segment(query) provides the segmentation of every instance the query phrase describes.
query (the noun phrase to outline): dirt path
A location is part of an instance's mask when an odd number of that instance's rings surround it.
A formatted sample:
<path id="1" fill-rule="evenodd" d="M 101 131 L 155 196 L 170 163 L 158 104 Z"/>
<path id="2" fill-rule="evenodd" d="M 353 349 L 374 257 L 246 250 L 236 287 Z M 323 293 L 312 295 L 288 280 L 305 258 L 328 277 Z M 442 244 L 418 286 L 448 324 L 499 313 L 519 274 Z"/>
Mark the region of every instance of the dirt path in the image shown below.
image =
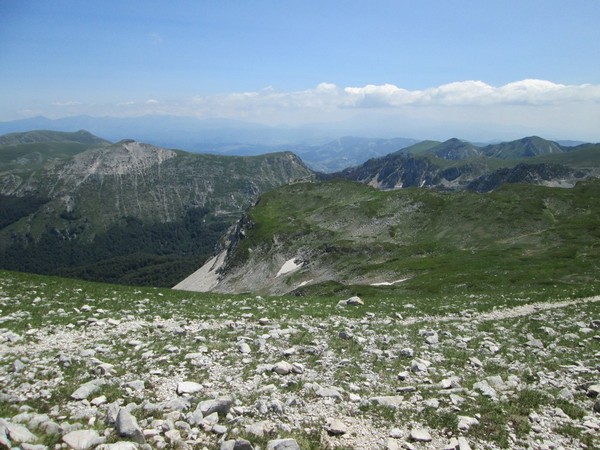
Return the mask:
<path id="1" fill-rule="evenodd" d="M 477 313 L 461 316 L 431 316 L 416 318 L 412 318 L 401 321 L 402 324 L 409 325 L 422 322 L 440 322 L 463 321 L 471 321 L 476 320 L 482 322 L 500 320 L 519 317 L 530 315 L 540 312 L 554 309 L 558 309 L 578 304 L 600 302 L 600 296 L 589 297 L 572 300 L 568 300 L 556 302 L 541 302 L 528 304 L 511 308 L 505 308 L 489 312 Z"/>

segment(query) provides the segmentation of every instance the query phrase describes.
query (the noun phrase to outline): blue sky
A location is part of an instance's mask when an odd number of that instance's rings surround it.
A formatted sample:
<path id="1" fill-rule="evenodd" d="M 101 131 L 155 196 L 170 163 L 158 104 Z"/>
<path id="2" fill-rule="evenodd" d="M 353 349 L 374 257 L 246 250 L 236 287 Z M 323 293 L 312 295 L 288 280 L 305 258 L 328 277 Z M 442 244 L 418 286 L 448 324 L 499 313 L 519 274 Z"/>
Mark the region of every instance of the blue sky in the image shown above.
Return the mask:
<path id="1" fill-rule="evenodd" d="M 600 141 L 600 1 L 509 0 L 333 1 L 200 0 L 196 1 L 62 1 L 0 0 L 0 121 L 40 115 L 55 118 L 79 114 L 122 116 L 170 114 L 203 118 L 224 117 L 275 125 L 329 124 L 367 134 L 378 133 L 421 138 L 465 137 L 491 139 L 536 134 L 552 137 Z"/>

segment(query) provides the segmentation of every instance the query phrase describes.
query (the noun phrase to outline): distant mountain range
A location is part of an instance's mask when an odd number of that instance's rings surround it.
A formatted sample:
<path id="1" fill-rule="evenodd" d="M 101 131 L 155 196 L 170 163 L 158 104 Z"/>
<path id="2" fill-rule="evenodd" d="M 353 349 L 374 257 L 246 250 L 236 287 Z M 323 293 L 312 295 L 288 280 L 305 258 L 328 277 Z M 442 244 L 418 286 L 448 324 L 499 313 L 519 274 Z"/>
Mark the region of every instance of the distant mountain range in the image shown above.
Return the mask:
<path id="1" fill-rule="evenodd" d="M 505 182 L 573 186 L 577 181 L 598 173 L 600 168 L 600 144 L 583 144 L 576 146 L 563 146 L 555 142 L 534 136 L 513 141 L 481 146 L 457 139 L 451 139 L 444 142 L 424 141 L 379 158 L 373 158 L 361 165 L 328 175 L 323 178 L 342 178 L 361 182 L 383 189 L 395 189 L 405 187 L 434 187 L 440 189 L 457 189 L 464 188 L 482 191 L 491 191 Z"/>
<path id="2" fill-rule="evenodd" d="M 352 166 L 356 166 L 373 157 L 382 156 L 418 142 L 414 139 L 404 138 L 385 139 L 356 137 L 336 137 L 333 133 L 324 131 L 315 127 L 274 127 L 228 119 L 211 119 L 201 120 L 190 117 L 166 116 L 151 116 L 124 118 L 80 116 L 68 117 L 54 120 L 43 117 L 38 117 L 8 122 L 0 122 L 0 133 L 27 132 L 31 130 L 74 131 L 83 129 L 112 141 L 119 141 L 125 137 L 163 147 L 180 149 L 191 152 L 220 154 L 234 156 L 248 156 L 287 151 L 291 151 L 300 156 L 307 165 L 316 171 L 333 172 Z"/>
<path id="3" fill-rule="evenodd" d="M 78 116 L 55 119 L 37 117 L 7 122 L 0 122 L 0 134 L 38 130 L 73 132 L 79 130 L 86 130 L 113 142 L 128 138 L 166 148 L 179 149 L 187 151 L 237 156 L 247 156 L 286 151 L 295 152 L 312 170 L 329 173 L 360 165 L 371 158 L 380 157 L 418 143 L 416 139 L 402 137 L 385 139 L 379 138 L 343 136 L 321 127 L 273 127 L 230 119 L 208 119 L 202 120 L 191 117 L 149 115 L 130 118 Z M 456 149 L 452 150 L 448 144 L 444 146 L 445 150 L 460 158 L 459 151 L 468 152 L 469 146 L 475 154 L 488 144 L 473 144 L 456 140 Z M 577 140 L 556 143 L 564 147 L 582 145 Z M 462 157 L 470 155 L 465 152 Z"/>
<path id="4" fill-rule="evenodd" d="M 525 283 L 567 283 L 578 277 L 595 277 L 597 268 L 592 261 L 600 255 L 597 249 L 600 203 L 600 144 L 585 144 L 569 148 L 538 137 L 527 137 L 516 141 L 479 146 L 455 138 L 445 142 L 425 141 L 337 173 L 320 176 L 322 182 L 281 187 L 262 196 L 260 202 L 248 212 L 211 260 L 177 285 L 177 289 L 226 292 L 286 293 L 331 295 L 342 292 L 346 295 L 366 292 L 374 286 L 433 286 L 437 293 L 473 285 L 507 285 L 506 278 Z M 465 277 L 462 269 L 467 267 L 467 273 L 479 272 L 475 281 Z M 565 258 L 555 264 L 555 258 Z"/>
<path id="5" fill-rule="evenodd" d="M 199 266 L 227 242 L 236 242 L 245 228 L 239 222 L 253 205 L 260 200 L 263 220 L 259 226 L 262 234 L 270 229 L 264 194 L 290 184 L 295 186 L 287 208 L 302 210 L 304 201 L 318 203 L 318 197 L 302 194 L 318 181 L 339 178 L 372 186 L 380 190 L 398 190 L 402 188 L 424 188 L 459 195 L 465 191 L 494 192 L 509 184 L 536 184 L 551 187 L 574 187 L 584 180 L 600 175 L 600 144 L 586 144 L 570 147 L 536 137 L 489 145 L 477 145 L 453 138 L 445 142 L 348 138 L 339 139 L 319 148 L 312 146 L 314 158 L 329 158 L 328 164 L 346 165 L 348 154 L 365 155 L 391 150 L 389 154 L 331 174 L 315 173 L 294 153 L 282 152 L 256 156 L 229 156 L 192 153 L 164 148 L 130 139 L 111 142 L 85 131 L 63 132 L 37 130 L 0 136 L 0 268 L 63 275 L 123 283 L 172 286 Z M 328 210 L 329 194 L 322 196 L 324 212 L 335 223 L 331 226 L 344 228 L 346 201 L 343 187 L 357 183 L 335 185 L 341 204 L 333 203 Z M 240 253 L 231 253 L 225 264 L 234 264 Z M 235 240 L 226 231 L 233 225 L 238 229 Z M 289 230 L 296 228 L 294 215 L 290 213 Z M 280 230 L 273 229 L 272 239 L 276 240 Z M 377 222 L 378 212 L 374 210 L 371 219 Z"/>

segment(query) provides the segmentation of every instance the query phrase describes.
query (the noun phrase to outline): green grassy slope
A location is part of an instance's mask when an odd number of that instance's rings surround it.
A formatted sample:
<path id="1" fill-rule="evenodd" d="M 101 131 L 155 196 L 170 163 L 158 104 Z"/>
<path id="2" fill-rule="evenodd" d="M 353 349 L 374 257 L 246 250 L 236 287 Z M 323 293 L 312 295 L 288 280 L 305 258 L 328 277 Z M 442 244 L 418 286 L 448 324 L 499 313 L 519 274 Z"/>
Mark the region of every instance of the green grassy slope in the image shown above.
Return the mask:
<path id="1" fill-rule="evenodd" d="M 40 143 L 60 143 L 71 142 L 91 145 L 108 144 L 109 141 L 96 136 L 84 130 L 80 130 L 76 132 L 64 132 L 45 130 L 35 130 L 31 131 L 18 133 L 11 133 L 0 136 L 0 146 L 11 146 L 23 144 Z"/>
<path id="2" fill-rule="evenodd" d="M 591 169 L 597 171 L 600 166 L 600 144 L 584 144 L 579 146 L 574 147 L 568 152 L 556 154 L 541 155 L 531 158 L 530 162 L 535 163 L 553 163 L 560 164 L 579 169 Z"/>
<path id="3" fill-rule="evenodd" d="M 50 163 L 66 160 L 93 147 L 109 145 L 111 143 L 84 130 L 76 132 L 60 132 L 41 130 L 21 133 L 13 133 L 0 136 L 0 176 L 7 174 L 26 175 L 43 167 Z"/>
<path id="4" fill-rule="evenodd" d="M 481 149 L 482 153 L 488 156 L 497 157 L 503 159 L 512 159 L 529 158 L 539 155 L 554 154 L 572 150 L 569 148 L 564 148 L 555 142 L 547 140 L 537 136 L 530 136 L 518 140 L 485 146 Z"/>
<path id="5" fill-rule="evenodd" d="M 464 436 L 474 448 L 531 448 L 540 437 L 531 418 L 540 416 L 552 421 L 544 431 L 546 438 L 564 444 L 564 448 L 598 448 L 599 436 L 587 423 L 596 399 L 586 396 L 585 387 L 596 383 L 595 356 L 600 350 L 598 331 L 586 326 L 600 314 L 599 299 L 576 299 L 585 292 L 565 292 L 552 286 L 512 293 L 497 290 L 481 295 L 417 294 L 392 295 L 380 289 L 365 297 L 363 307 L 336 307 L 339 297 L 264 297 L 190 293 L 154 288 L 120 286 L 0 271 L 0 305 L 2 317 L 4 355 L 0 363 L 0 410 L 3 418 L 16 422 L 27 414 L 45 414 L 69 417 L 68 424 L 84 429 L 106 430 L 109 443 L 122 440 L 105 419 L 110 402 L 156 404 L 156 409 L 138 407 L 132 411 L 142 428 L 158 427 L 174 413 L 157 405 L 176 397 L 175 384 L 183 379 L 211 385 L 189 399 L 192 409 L 214 392 L 233 396 L 236 403 L 235 420 L 223 423 L 241 428 L 263 420 L 285 424 L 277 436 L 296 438 L 303 449 L 339 448 L 339 437 L 330 438 L 321 430 L 331 409 L 331 399 L 317 396 L 311 386 L 334 386 L 343 393 L 335 403 L 336 417 L 358 428 L 369 428 L 373 441 L 383 442 L 392 428 L 400 428 L 406 437 L 415 423 L 428 429 L 442 448 L 451 436 Z M 67 415 L 82 404 L 70 396 L 82 384 L 95 378 L 93 370 L 100 363 L 112 368 L 96 395 L 104 395 L 108 403 L 98 408 L 97 421 L 92 424 L 87 415 Z M 286 414 L 276 415 L 256 409 L 257 398 L 270 395 L 291 395 L 300 401 L 286 405 Z M 265 368 L 282 359 L 301 366 L 304 373 L 281 376 Z M 498 398 L 490 399 L 476 391 L 475 382 L 498 379 L 510 386 L 496 387 Z M 220 435 L 201 429 L 202 447 L 220 449 Z M 60 446 L 62 434 L 44 433 L 41 427 L 34 431 L 44 445 Z M 445 391 L 459 396 L 460 408 L 440 386 L 451 375 L 460 389 Z M 396 408 L 380 405 L 368 399 L 390 395 L 403 402 Z M 479 421 L 467 430 L 458 428 L 460 416 L 477 417 Z M 262 448 L 267 440 L 243 431 L 241 435 Z M 128 387 L 132 379 L 145 382 L 143 392 L 133 393 Z M 350 448 L 364 448 L 364 435 L 355 433 Z M 428 361 L 425 373 L 409 370 L 415 361 Z M 238 343 L 247 341 L 252 351 L 241 360 Z M 423 332 L 434 333 L 439 342 L 430 346 Z M 531 339 L 539 340 L 542 349 L 529 345 Z M 201 362 L 187 355 L 201 351 Z M 360 395 L 361 401 L 349 400 L 349 393 Z M 549 386 L 548 379 L 561 381 Z M 566 389 L 571 397 L 559 394 Z"/>
<path id="6" fill-rule="evenodd" d="M 426 152 L 431 149 L 441 144 L 440 141 L 429 140 L 425 140 L 400 150 L 397 151 L 393 154 L 398 154 L 402 153 L 406 154 L 410 153 L 411 154 L 418 154 Z"/>
<path id="7" fill-rule="evenodd" d="M 441 292 L 484 291 L 549 285 L 578 286 L 597 281 L 600 270 L 600 180 L 592 179 L 577 185 L 573 190 L 526 185 L 507 185 L 490 194 L 466 192 L 439 192 L 415 189 L 382 192 L 359 184 L 338 181 L 325 183 L 287 186 L 264 195 L 258 205 L 250 211 L 249 217 L 254 224 L 240 244 L 231 261 L 229 271 L 251 271 L 258 260 L 280 261 L 304 254 L 305 267 L 287 278 L 284 290 L 292 290 L 303 281 L 318 280 L 302 288 L 303 292 L 327 292 L 345 285 L 362 285 L 361 291 L 377 289 L 366 285 L 409 278 L 391 289 L 402 291 Z M 329 271 L 329 279 L 318 275 Z M 273 280 L 268 273 L 264 279 Z"/>

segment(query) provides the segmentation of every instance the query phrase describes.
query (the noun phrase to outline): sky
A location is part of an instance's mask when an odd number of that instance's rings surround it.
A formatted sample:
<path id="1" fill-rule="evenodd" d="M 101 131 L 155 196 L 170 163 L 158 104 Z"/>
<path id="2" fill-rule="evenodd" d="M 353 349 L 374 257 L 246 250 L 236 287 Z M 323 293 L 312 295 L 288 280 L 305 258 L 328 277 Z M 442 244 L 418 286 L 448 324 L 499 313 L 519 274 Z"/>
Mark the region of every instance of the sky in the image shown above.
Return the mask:
<path id="1" fill-rule="evenodd" d="M 53 119 L 77 115 L 128 117 L 152 114 L 234 119 L 270 125 L 329 127 L 356 135 L 373 135 L 439 139 L 454 137 L 484 140 L 515 138 L 537 134 L 548 138 L 600 141 L 600 0 L 408 0 L 219 0 L 173 1 L 0 0 L 0 122 L 42 115 Z"/>

